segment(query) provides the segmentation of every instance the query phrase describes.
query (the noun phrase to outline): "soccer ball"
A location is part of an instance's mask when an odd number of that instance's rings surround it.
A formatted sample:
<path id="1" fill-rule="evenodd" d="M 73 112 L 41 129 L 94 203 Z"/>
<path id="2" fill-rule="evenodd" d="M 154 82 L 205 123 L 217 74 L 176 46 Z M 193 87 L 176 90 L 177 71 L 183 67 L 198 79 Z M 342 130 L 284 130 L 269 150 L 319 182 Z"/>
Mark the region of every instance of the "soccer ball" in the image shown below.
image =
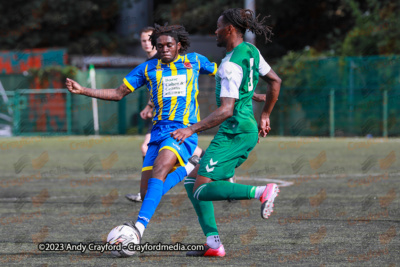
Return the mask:
<path id="1" fill-rule="evenodd" d="M 134 228 L 127 225 L 121 225 L 112 229 L 110 233 L 108 234 L 107 241 L 109 244 L 113 244 L 115 245 L 122 244 L 122 247 L 127 246 L 131 243 L 136 244 L 140 244 L 140 233 L 135 229 Z M 114 256 L 121 257 L 127 257 L 131 256 L 135 254 L 135 250 L 130 250 L 126 248 L 122 248 L 121 250 L 117 251 L 111 251 L 111 252 Z"/>

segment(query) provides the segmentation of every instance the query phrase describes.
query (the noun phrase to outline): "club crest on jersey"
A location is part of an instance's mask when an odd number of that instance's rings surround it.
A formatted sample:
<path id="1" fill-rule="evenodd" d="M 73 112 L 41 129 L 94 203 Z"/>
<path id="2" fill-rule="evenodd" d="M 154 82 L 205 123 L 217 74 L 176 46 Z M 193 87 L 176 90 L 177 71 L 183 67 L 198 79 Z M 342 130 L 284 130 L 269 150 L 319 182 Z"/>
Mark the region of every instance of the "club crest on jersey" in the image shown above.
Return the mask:
<path id="1" fill-rule="evenodd" d="M 184 65 L 185 68 L 190 69 L 192 68 L 192 66 L 190 62 L 185 62 Z"/>

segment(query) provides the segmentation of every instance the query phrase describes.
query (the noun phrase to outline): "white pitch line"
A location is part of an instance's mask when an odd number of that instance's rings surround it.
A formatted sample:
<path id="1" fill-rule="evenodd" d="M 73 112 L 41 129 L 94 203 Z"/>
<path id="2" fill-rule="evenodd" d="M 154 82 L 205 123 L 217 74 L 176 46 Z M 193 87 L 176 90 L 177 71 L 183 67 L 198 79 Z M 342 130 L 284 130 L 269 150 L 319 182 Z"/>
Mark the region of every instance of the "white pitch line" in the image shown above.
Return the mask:
<path id="1" fill-rule="evenodd" d="M 294 182 L 281 180 L 279 179 L 296 179 L 308 177 L 313 177 L 317 175 L 318 175 L 319 178 L 336 178 L 334 179 L 356 178 L 374 176 L 382 175 L 382 173 L 349 173 L 351 174 L 343 173 L 332 174 L 318 173 L 313 173 L 315 174 L 307 175 L 300 175 L 298 174 L 288 175 L 272 176 L 271 178 L 265 177 L 245 177 L 237 176 L 237 180 L 257 181 L 272 182 L 277 183 L 279 186 L 284 187 L 290 186 L 294 184 Z M 394 172 L 389 172 L 388 175 L 389 177 L 394 176 L 399 176 L 400 172 L 396 171 Z"/>
<path id="2" fill-rule="evenodd" d="M 317 175 L 321 178 L 336 178 L 342 176 L 344 176 L 341 178 L 356 177 L 362 177 L 375 176 L 384 174 L 384 172 L 382 173 L 339 173 L 333 174 L 319 173 L 315 172 L 317 173 L 307 174 L 303 174 L 281 175 L 271 175 L 270 174 L 271 178 L 284 179 L 294 179 L 308 177 L 312 177 Z M 241 180 L 267 179 L 271 179 L 267 177 L 266 178 L 260 177 L 247 177 L 249 176 L 244 177 L 238 176 Z M 393 172 L 388 172 L 388 177 L 395 176 L 399 176 L 400 172 L 397 171 Z"/>
<path id="3" fill-rule="evenodd" d="M 238 180 L 255 181 L 270 182 L 277 183 L 281 187 L 286 187 L 291 186 L 295 183 L 291 181 L 278 180 L 281 179 L 295 179 L 299 178 L 310 177 L 317 174 L 317 173 L 310 175 L 292 175 L 272 176 L 279 179 L 275 179 L 264 177 L 245 177 L 237 176 L 236 179 Z M 366 177 L 371 176 L 382 175 L 382 173 L 367 173 L 363 174 L 359 173 L 347 174 L 346 173 L 340 174 L 325 174 L 321 173 L 323 174 L 319 174 L 319 177 L 324 178 L 339 178 L 337 176 L 348 175 L 340 179 L 355 177 Z M 68 195 L 70 196 L 51 196 L 47 199 L 53 200 L 54 199 L 74 199 L 81 198 L 81 196 L 74 196 Z M 13 197 L 8 198 L 0 198 L 0 201 L 8 201 L 27 200 L 31 200 L 31 197 L 25 197 L 21 198 Z M 388 177 L 396 176 L 400 176 L 400 172 L 397 170 L 394 172 L 389 172 Z M 171 192 L 167 195 L 182 195 L 187 193 L 185 192 L 181 192 L 175 193 Z"/>
<path id="4" fill-rule="evenodd" d="M 63 196 L 57 195 L 59 196 L 50 196 L 45 200 L 52 199 L 74 199 L 81 198 L 81 196 L 71 195 L 67 196 Z M 31 201 L 33 196 L 29 197 L 24 197 L 20 198 L 16 197 L 4 198 L 0 198 L 0 201 L 11 201 L 24 200 Z"/>
<path id="5" fill-rule="evenodd" d="M 258 181 L 269 182 L 278 184 L 279 187 L 286 187 L 291 186 L 295 183 L 293 182 L 287 181 L 275 179 L 266 178 L 258 177 L 253 177 L 249 178 L 247 177 L 243 177 L 237 176 L 236 179 L 239 180 L 245 180 L 250 181 L 248 180 L 254 181 Z"/>

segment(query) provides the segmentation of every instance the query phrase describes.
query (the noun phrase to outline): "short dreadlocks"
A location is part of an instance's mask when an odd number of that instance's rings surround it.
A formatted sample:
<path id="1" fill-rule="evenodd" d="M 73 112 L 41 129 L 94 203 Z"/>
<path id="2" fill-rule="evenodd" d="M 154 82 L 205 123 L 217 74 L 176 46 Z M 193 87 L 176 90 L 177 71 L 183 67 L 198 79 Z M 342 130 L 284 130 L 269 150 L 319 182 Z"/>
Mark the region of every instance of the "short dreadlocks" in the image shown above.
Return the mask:
<path id="1" fill-rule="evenodd" d="M 266 43 L 271 41 L 271 36 L 273 35 L 272 31 L 272 27 L 264 24 L 266 20 L 269 16 L 265 16 L 259 21 L 260 14 L 255 18 L 255 13 L 249 9 L 233 8 L 231 9 L 225 10 L 222 14 L 224 22 L 230 24 L 236 28 L 240 32 L 244 35 L 247 29 L 257 35 L 264 35 Z"/>
<path id="2" fill-rule="evenodd" d="M 155 25 L 154 30 L 150 37 L 151 42 L 154 48 L 156 46 L 158 37 L 162 35 L 167 35 L 173 37 L 177 43 L 179 42 L 181 43 L 181 47 L 179 51 L 178 52 L 183 55 L 190 46 L 189 34 L 188 33 L 183 26 L 179 25 L 173 25 L 169 26 L 166 24 L 163 26 L 156 24 Z"/>

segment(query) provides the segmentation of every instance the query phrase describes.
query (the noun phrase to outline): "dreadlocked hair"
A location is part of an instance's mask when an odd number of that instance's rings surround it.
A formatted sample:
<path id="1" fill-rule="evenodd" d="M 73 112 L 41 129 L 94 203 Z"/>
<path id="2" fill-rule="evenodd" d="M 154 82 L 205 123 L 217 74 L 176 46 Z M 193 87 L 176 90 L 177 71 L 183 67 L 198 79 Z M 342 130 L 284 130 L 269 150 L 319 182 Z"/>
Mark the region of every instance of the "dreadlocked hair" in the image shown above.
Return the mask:
<path id="1" fill-rule="evenodd" d="M 180 42 L 181 43 L 181 47 L 179 51 L 177 51 L 181 54 L 184 54 L 190 46 L 189 34 L 188 33 L 183 26 L 179 25 L 174 25 L 168 26 L 167 23 L 163 26 L 156 24 L 155 24 L 153 33 L 151 34 L 150 39 L 153 46 L 154 47 L 156 46 L 158 38 L 163 35 L 167 35 L 172 37 L 175 39 L 176 43 Z"/>
<path id="2" fill-rule="evenodd" d="M 264 16 L 259 22 L 260 13 L 256 18 L 254 12 L 249 9 L 234 8 L 226 10 L 222 13 L 224 22 L 229 23 L 233 26 L 240 32 L 244 35 L 247 29 L 257 35 L 264 35 L 266 43 L 271 42 L 271 36 L 273 35 L 272 31 L 272 27 L 264 24 L 269 16 Z"/>

